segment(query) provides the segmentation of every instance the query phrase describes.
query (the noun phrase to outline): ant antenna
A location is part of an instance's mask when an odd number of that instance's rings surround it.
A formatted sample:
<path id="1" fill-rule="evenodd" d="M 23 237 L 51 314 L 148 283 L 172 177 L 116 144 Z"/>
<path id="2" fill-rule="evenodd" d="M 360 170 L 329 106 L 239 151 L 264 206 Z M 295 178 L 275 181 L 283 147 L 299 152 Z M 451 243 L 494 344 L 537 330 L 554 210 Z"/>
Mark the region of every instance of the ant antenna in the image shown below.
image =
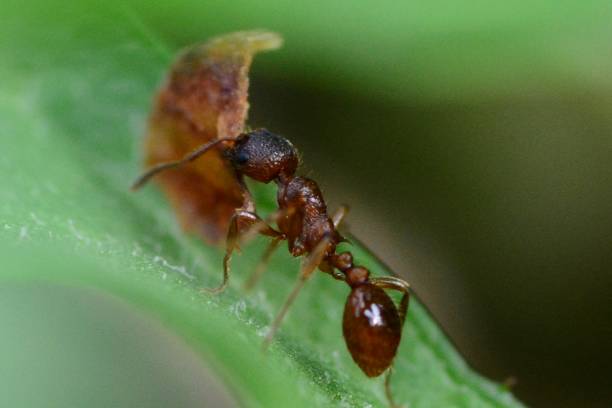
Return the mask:
<path id="1" fill-rule="evenodd" d="M 136 191 L 149 181 L 153 177 L 160 172 L 169 169 L 175 168 L 191 162 L 195 160 L 212 148 L 221 143 L 225 143 L 235 141 L 235 138 L 222 138 L 217 140 L 207 143 L 188 154 L 180 160 L 161 163 L 153 167 L 143 174 L 132 184 L 131 189 L 132 191 Z"/>

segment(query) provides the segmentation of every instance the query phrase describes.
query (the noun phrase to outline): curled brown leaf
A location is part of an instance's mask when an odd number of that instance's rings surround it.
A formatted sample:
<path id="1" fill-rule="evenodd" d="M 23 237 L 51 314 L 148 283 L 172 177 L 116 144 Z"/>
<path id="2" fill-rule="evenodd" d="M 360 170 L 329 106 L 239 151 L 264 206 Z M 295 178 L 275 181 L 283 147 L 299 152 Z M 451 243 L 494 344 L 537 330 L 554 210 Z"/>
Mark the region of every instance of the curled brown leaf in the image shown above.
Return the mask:
<path id="1" fill-rule="evenodd" d="M 199 146 L 218 138 L 237 137 L 244 129 L 248 108 L 248 72 L 254 55 L 258 52 L 279 48 L 283 41 L 277 34 L 265 31 L 244 31 L 216 37 L 203 44 L 188 47 L 177 58 L 171 69 L 166 82 L 157 94 L 149 122 L 145 145 L 145 164 L 149 166 L 179 159 Z M 196 233 L 208 242 L 217 243 L 223 237 L 234 210 L 242 205 L 243 197 L 237 180 L 218 150 L 211 150 L 205 157 L 187 165 L 163 173 L 156 179 L 170 200 L 184 229 Z"/>

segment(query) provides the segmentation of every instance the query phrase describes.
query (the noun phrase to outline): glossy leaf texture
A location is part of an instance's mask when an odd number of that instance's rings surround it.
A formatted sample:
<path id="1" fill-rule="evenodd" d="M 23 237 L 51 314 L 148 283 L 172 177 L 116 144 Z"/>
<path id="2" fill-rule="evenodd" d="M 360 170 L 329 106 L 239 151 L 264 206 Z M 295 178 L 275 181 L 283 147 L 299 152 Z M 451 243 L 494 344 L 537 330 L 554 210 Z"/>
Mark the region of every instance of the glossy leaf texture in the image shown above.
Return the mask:
<path id="1" fill-rule="evenodd" d="M 214 285 L 220 281 L 222 251 L 182 232 L 161 192 L 151 187 L 136 196 L 128 191 L 129 184 L 141 168 L 143 136 L 151 99 L 178 47 L 164 45 L 155 29 L 140 18 L 135 9 L 115 3 L 67 6 L 50 2 L 27 8 L 10 2 L 5 7 L 0 35 L 0 75 L 2 79 L 0 102 L 0 282 L 51 282 L 96 288 L 116 296 L 147 312 L 189 343 L 213 368 L 245 407 L 274 406 L 281 401 L 291 401 L 293 406 L 386 406 L 381 379 L 369 380 L 353 362 L 342 339 L 342 314 L 348 288 L 321 274 L 311 281 L 294 306 L 270 350 L 264 355 L 260 350 L 262 336 L 296 276 L 299 262 L 284 252 L 275 257 L 264 279 L 254 292 L 246 296 L 240 288 L 263 247 L 261 240 L 245 249 L 244 254 L 235 258 L 231 287 L 223 296 L 204 296 L 198 288 Z M 397 401 L 407 406 L 521 406 L 505 388 L 481 377 L 469 368 L 419 302 L 413 300 L 398 353 L 392 386 Z M 352 245 L 356 258 L 377 276 L 389 273 L 365 249 Z M 259 207 L 264 213 L 273 210 L 273 190 L 258 187 Z"/>

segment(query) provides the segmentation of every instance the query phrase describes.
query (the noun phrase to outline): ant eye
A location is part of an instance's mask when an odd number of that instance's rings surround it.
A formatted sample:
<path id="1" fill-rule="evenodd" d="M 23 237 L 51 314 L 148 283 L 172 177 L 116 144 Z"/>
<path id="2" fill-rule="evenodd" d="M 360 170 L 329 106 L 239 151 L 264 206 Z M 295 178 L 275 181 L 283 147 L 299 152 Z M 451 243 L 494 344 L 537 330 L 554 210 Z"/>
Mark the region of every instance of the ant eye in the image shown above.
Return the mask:
<path id="1" fill-rule="evenodd" d="M 249 161 L 249 156 L 247 152 L 241 151 L 235 157 L 235 163 L 239 165 L 243 165 Z"/>

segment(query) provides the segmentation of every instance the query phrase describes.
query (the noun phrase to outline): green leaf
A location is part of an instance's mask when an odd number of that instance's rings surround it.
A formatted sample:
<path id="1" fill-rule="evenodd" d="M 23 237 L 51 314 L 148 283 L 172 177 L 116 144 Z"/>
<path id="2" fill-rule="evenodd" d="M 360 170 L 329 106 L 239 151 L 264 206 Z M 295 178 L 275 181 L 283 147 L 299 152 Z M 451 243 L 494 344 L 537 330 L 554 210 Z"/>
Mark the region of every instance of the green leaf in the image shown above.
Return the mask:
<path id="1" fill-rule="evenodd" d="M 161 193 L 150 187 L 138 195 L 127 192 L 130 181 L 140 172 L 140 146 L 150 100 L 176 49 L 161 42 L 156 29 L 141 19 L 133 7 L 89 4 L 67 8 L 60 4 L 42 4 L 26 8 L 10 2 L 4 6 L 0 48 L 2 87 L 0 95 L 0 228 L 0 282 L 50 282 L 91 287 L 113 294 L 146 311 L 188 342 L 215 370 L 244 406 L 274 406 L 291 400 L 291 406 L 386 406 L 381 379 L 367 379 L 351 359 L 342 339 L 341 318 L 348 288 L 322 273 L 311 280 L 290 312 L 270 350 L 265 355 L 260 349 L 264 332 L 295 279 L 299 261 L 282 252 L 278 254 L 255 292 L 247 295 L 240 288 L 263 247 L 260 240 L 235 259 L 230 290 L 219 296 L 204 295 L 198 288 L 215 285 L 220 281 L 222 252 L 182 233 Z M 425 310 L 416 300 L 411 306 L 396 364 L 392 385 L 397 402 L 412 406 L 521 406 L 508 391 L 472 372 Z M 359 262 L 369 267 L 376 276 L 389 273 L 383 265 L 357 244 L 351 248 Z M 273 210 L 273 189 L 257 186 L 258 205 L 264 213 Z M 320 38 L 302 39 L 312 47 Z"/>

